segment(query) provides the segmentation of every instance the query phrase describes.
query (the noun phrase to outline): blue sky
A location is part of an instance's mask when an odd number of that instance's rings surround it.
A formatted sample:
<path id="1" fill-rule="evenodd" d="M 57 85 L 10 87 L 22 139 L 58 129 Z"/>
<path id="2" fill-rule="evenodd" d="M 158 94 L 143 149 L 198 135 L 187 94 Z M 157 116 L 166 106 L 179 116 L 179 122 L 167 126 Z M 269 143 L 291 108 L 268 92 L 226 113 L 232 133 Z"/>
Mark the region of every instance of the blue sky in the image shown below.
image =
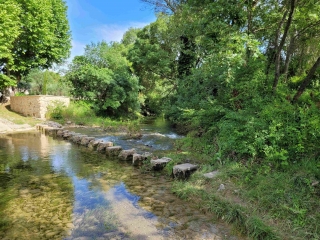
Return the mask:
<path id="1" fill-rule="evenodd" d="M 72 47 L 70 60 L 75 56 L 83 54 L 85 45 L 93 42 L 95 43 L 103 40 L 108 42 L 113 41 L 120 41 L 125 31 L 131 27 L 142 27 L 156 20 L 153 10 L 147 5 L 139 0 L 65 0 L 68 7 L 68 18 L 72 34 Z"/>

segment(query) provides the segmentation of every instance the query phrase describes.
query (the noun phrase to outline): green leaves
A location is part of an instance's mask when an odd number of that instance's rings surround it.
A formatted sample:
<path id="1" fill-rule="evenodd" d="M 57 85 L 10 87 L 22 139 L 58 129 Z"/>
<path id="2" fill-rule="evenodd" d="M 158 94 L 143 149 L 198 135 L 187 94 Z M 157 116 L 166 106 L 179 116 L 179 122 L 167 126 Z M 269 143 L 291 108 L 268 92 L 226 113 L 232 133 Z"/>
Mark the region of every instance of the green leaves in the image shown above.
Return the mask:
<path id="1" fill-rule="evenodd" d="M 0 38 L 0 66 L 2 66 L 5 73 L 10 74 L 18 78 L 28 73 L 33 68 L 47 68 L 51 67 L 53 63 L 60 63 L 69 56 L 69 51 L 71 47 L 71 36 L 67 16 L 67 10 L 64 0 L 5 0 L 0 3 L 0 27 L 1 31 Z"/>
<path id="2" fill-rule="evenodd" d="M 116 43 L 108 44 L 103 42 L 86 46 L 84 55 L 75 57 L 70 67 L 66 77 L 71 83 L 73 87 L 72 94 L 77 98 L 90 101 L 97 114 L 109 114 L 115 116 L 128 115 L 132 115 L 139 110 L 139 101 L 138 92 L 139 90 L 138 79 L 130 74 L 129 64 L 123 54 L 126 50 L 123 44 Z"/>

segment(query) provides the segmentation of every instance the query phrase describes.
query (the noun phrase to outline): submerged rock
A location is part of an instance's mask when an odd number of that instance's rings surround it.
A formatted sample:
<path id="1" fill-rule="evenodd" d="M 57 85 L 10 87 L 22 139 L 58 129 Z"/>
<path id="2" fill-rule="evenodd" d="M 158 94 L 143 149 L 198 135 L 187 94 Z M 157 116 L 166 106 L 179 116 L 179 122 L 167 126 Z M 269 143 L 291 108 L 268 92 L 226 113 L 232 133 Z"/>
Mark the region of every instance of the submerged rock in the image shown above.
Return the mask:
<path id="1" fill-rule="evenodd" d="M 120 160 L 129 161 L 133 161 L 133 154 L 137 153 L 136 152 L 136 151 L 133 147 L 133 149 L 126 150 L 122 150 L 119 154 L 118 157 Z"/>
<path id="2" fill-rule="evenodd" d="M 175 165 L 172 171 L 174 179 L 175 178 L 181 179 L 185 179 L 191 175 L 192 173 L 198 169 L 198 166 L 193 164 L 188 163 L 184 163 L 184 164 Z"/>
<path id="3" fill-rule="evenodd" d="M 154 160 L 150 160 L 152 161 L 150 162 L 153 169 L 154 170 L 160 170 L 164 168 L 168 162 L 170 162 L 172 159 L 166 157 L 162 157 L 164 158 Z"/>

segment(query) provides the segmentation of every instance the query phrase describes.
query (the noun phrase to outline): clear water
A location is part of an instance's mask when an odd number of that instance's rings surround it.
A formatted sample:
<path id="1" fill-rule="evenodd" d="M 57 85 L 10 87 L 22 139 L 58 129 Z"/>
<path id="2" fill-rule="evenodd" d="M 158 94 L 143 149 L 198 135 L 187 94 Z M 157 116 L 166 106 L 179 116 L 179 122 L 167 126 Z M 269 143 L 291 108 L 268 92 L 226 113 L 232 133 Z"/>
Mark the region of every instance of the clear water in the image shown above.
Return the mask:
<path id="1" fill-rule="evenodd" d="M 229 228 L 221 223 L 214 224 L 211 216 L 203 214 L 187 203 L 182 201 L 169 192 L 172 179 L 162 175 L 142 174 L 128 163 L 107 159 L 105 155 L 93 152 L 86 148 L 74 145 L 69 142 L 57 139 L 35 132 L 17 133 L 0 137 L 0 239 L 75 239 L 79 240 L 96 239 L 237 239 L 229 234 Z M 173 134 L 159 131 L 145 124 L 143 134 L 150 135 L 157 133 L 167 135 Z M 110 136 L 100 136 L 105 139 Z M 156 146 L 156 141 L 151 142 Z"/>

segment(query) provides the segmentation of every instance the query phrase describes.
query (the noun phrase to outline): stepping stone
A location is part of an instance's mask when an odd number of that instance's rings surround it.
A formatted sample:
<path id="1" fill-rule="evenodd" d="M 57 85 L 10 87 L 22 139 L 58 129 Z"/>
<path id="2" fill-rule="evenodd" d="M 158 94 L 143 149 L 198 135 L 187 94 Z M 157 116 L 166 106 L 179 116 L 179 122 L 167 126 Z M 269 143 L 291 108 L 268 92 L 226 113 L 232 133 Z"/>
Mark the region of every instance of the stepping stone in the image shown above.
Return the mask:
<path id="1" fill-rule="evenodd" d="M 63 134 L 63 139 L 67 140 L 71 140 L 75 135 L 79 135 L 76 133 L 71 131 L 70 133 L 69 131 Z"/>
<path id="2" fill-rule="evenodd" d="M 88 145 L 90 142 L 91 141 L 95 139 L 94 137 L 84 137 L 81 139 L 81 143 L 80 144 L 84 146 L 88 147 Z"/>
<path id="3" fill-rule="evenodd" d="M 80 144 L 81 143 L 81 139 L 84 137 L 89 137 L 87 135 L 83 135 L 79 134 L 80 135 L 75 135 L 72 137 L 72 141 L 77 144 Z"/>
<path id="4" fill-rule="evenodd" d="M 58 137 L 62 137 L 65 131 L 69 131 L 67 130 L 60 129 L 59 131 L 58 129 L 57 135 Z"/>
<path id="5" fill-rule="evenodd" d="M 62 126 L 62 125 L 56 122 L 50 121 L 45 122 L 46 125 L 53 128 L 60 128 L 61 130 Z"/>
<path id="6" fill-rule="evenodd" d="M 138 165 L 142 164 L 143 161 L 147 159 L 147 158 L 152 156 L 152 153 L 146 152 L 141 155 L 142 154 L 136 154 L 138 153 L 133 154 L 133 157 L 132 162 L 134 166 L 138 166 Z"/>
<path id="7" fill-rule="evenodd" d="M 120 160 L 129 161 L 133 161 L 133 154 L 137 153 L 136 152 L 136 151 L 133 147 L 133 149 L 126 150 L 122 150 L 119 154 L 118 157 Z"/>
<path id="8" fill-rule="evenodd" d="M 61 129 L 59 128 L 49 127 L 45 127 L 44 129 L 44 133 L 47 135 L 52 136 L 56 136 L 58 131 Z"/>
<path id="9" fill-rule="evenodd" d="M 97 151 L 103 153 L 105 152 L 107 147 L 111 147 L 113 146 L 113 142 L 107 142 L 101 141 L 103 142 L 99 142 L 97 146 Z"/>
<path id="10" fill-rule="evenodd" d="M 47 125 L 43 124 L 37 124 L 36 127 L 37 130 L 42 131 L 44 127 L 49 127 Z"/>
<path id="11" fill-rule="evenodd" d="M 192 173 L 198 169 L 198 166 L 193 164 L 187 163 L 183 163 L 185 164 L 175 165 L 173 168 L 173 172 L 172 170 L 173 176 L 174 178 L 183 179 L 185 179 L 189 177 Z"/>
<path id="12" fill-rule="evenodd" d="M 107 147 L 106 150 L 106 155 L 110 157 L 117 157 L 122 150 L 122 147 L 120 146 L 114 146 L 112 147 Z"/>
<path id="13" fill-rule="evenodd" d="M 94 139 L 90 141 L 88 145 L 88 148 L 94 150 L 96 150 L 99 143 L 103 142 L 103 140 L 99 139 Z"/>
<path id="14" fill-rule="evenodd" d="M 215 177 L 219 174 L 219 171 L 215 171 L 211 172 L 203 174 L 204 177 L 211 179 Z"/>
<path id="15" fill-rule="evenodd" d="M 172 159 L 166 157 L 162 157 L 164 158 L 153 160 L 150 161 L 150 162 L 153 169 L 154 170 L 160 170 L 164 168 L 168 162 L 170 162 Z"/>

